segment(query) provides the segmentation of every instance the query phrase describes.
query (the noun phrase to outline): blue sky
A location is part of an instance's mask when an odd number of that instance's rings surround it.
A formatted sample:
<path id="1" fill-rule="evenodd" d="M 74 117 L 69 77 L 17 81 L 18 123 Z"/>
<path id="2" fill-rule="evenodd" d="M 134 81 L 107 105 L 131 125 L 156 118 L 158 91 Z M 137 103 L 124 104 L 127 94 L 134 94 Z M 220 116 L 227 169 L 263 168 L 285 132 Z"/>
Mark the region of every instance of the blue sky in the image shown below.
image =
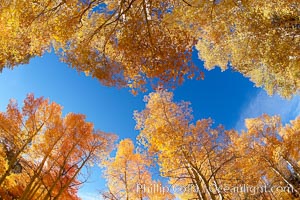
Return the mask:
<path id="1" fill-rule="evenodd" d="M 107 132 L 118 134 L 121 139 L 129 137 L 133 139 L 137 136 L 138 132 L 134 130 L 135 123 L 133 119 L 133 110 L 142 110 L 144 107 L 143 96 L 147 94 L 141 94 L 134 96 L 125 89 L 120 89 L 105 87 L 101 85 L 97 80 L 79 73 L 60 62 L 54 54 L 47 54 L 40 58 L 34 58 L 29 64 L 17 67 L 13 70 L 4 69 L 0 77 L 0 111 L 4 111 L 7 104 L 10 98 L 16 99 L 21 104 L 27 93 L 34 93 L 36 97 L 43 96 L 58 103 L 64 107 L 64 114 L 69 112 L 82 113 L 86 115 L 88 121 L 95 123 L 95 128 Z M 286 122 L 300 115 L 300 97 L 296 96 L 290 100 L 286 100 L 282 99 L 278 96 L 269 97 L 262 89 L 254 87 L 253 83 L 239 73 L 228 70 L 222 73 L 218 68 L 210 71 L 205 71 L 205 81 L 188 80 L 174 91 L 176 101 L 186 100 L 192 102 L 193 113 L 196 119 L 211 117 L 217 124 L 223 124 L 228 129 L 235 128 L 239 130 L 244 128 L 243 122 L 245 118 L 253 117 L 257 117 L 263 113 L 267 113 L 271 115 L 280 114 L 284 122 Z M 92 176 L 89 181 L 80 191 L 81 197 L 85 200 L 92 200 L 99 190 L 105 188 L 105 182 L 101 177 L 101 173 L 98 167 L 94 167 Z M 200 68 L 202 68 L 202 62 L 196 60 L 196 54 L 194 59 Z"/>

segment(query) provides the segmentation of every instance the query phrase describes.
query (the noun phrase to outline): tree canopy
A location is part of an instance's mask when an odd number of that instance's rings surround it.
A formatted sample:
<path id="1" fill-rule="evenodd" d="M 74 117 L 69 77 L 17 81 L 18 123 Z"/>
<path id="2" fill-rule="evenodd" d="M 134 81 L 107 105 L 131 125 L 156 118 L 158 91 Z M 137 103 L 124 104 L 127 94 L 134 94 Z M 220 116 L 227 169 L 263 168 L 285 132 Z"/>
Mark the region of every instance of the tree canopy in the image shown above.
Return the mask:
<path id="1" fill-rule="evenodd" d="M 299 47 L 299 2 L 295 0 L 274 0 L 266 2 L 252 0 L 248 1 L 197 1 L 173 0 L 163 1 L 141 0 L 93 0 L 83 1 L 73 0 L 51 1 L 10 1 L 2 0 L 0 4 L 0 25 L 1 29 L 0 50 L 0 68 L 8 67 L 12 68 L 17 65 L 29 62 L 30 58 L 42 55 L 46 52 L 54 49 L 64 62 L 79 71 L 96 78 L 104 85 L 132 88 L 134 94 L 138 90 L 144 91 L 149 84 L 155 86 L 162 85 L 171 87 L 182 83 L 184 79 L 194 77 L 203 78 L 203 73 L 194 64 L 192 60 L 192 51 L 195 46 L 199 52 L 199 58 L 204 59 L 206 69 L 211 69 L 217 66 L 224 70 L 229 66 L 249 78 L 258 86 L 264 87 L 269 94 L 278 93 L 284 97 L 289 97 L 298 92 L 300 86 Z"/>
<path id="2" fill-rule="evenodd" d="M 176 195 L 181 199 L 281 199 L 296 199 L 300 197 L 299 150 L 300 145 L 299 140 L 299 117 L 285 126 L 283 126 L 278 116 L 263 115 L 257 118 L 245 120 L 246 130 L 239 132 L 235 130 L 225 130 L 223 126 L 214 126 L 212 119 L 201 119 L 193 123 L 190 106 L 187 102 L 173 102 L 173 93 L 161 90 L 146 96 L 146 106 L 144 110 L 135 114 L 137 124 L 136 128 L 141 131 L 138 138 L 150 156 L 156 159 L 160 169 L 160 175 L 168 179 L 170 184 L 183 188 L 188 185 L 192 185 L 195 190 L 183 190 Z M 243 185 L 249 189 L 242 189 Z"/>
<path id="3" fill-rule="evenodd" d="M 102 168 L 107 187 L 101 194 L 104 200 L 141 200 L 198 199 L 202 200 L 245 199 L 300 199 L 300 116 L 284 125 L 279 116 L 270 116 L 266 114 L 245 120 L 245 130 L 228 130 L 222 125 L 216 125 L 211 118 L 195 120 L 189 102 L 176 102 L 170 89 L 182 84 L 186 79 L 204 79 L 204 70 L 196 64 L 195 52 L 204 64 L 204 69 L 210 70 L 218 67 L 223 71 L 229 69 L 241 73 L 257 86 L 265 89 L 269 95 L 278 94 L 287 99 L 300 92 L 300 2 L 296 0 L 272 0 L 266 1 L 246 0 L 100 0 L 0 0 L 0 71 L 30 62 L 32 58 L 53 52 L 65 63 L 79 72 L 97 79 L 105 86 L 128 87 L 134 95 L 151 87 L 156 90 L 145 97 L 145 109 L 133 113 L 139 133 L 136 142 L 126 137 L 115 146 L 116 135 L 96 130 L 83 114 L 70 113 L 63 115 L 62 106 L 43 97 L 37 98 L 32 94 L 28 94 L 20 108 L 15 99 L 9 102 L 5 111 L 0 112 L 0 200 L 80 200 L 78 190 L 88 179 L 90 168 L 96 164 Z"/>
<path id="4" fill-rule="evenodd" d="M 79 199 L 77 192 L 80 185 L 86 181 L 86 174 L 81 174 L 84 168 L 104 161 L 109 154 L 116 136 L 112 134 L 108 134 L 94 129 L 92 123 L 86 122 L 85 115 L 70 113 L 62 118 L 62 106 L 43 98 L 36 98 L 30 93 L 25 100 L 22 109 L 19 108 L 16 102 L 12 100 L 7 107 L 6 112 L 0 112 L 0 165 L 2 166 L 0 172 L 0 197 L 5 200 L 14 199 L 26 200 L 29 199 L 41 199 L 45 200 L 52 199 L 70 199 L 74 200 Z"/>

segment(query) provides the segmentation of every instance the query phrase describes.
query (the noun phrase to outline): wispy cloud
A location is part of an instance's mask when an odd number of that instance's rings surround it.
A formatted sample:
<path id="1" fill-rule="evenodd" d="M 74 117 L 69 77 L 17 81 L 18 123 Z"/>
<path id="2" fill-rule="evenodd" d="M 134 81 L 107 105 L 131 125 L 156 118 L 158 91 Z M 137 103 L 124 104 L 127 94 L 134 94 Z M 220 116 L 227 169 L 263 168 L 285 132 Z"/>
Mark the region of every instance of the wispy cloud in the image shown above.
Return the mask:
<path id="1" fill-rule="evenodd" d="M 283 99 L 279 96 L 276 95 L 272 96 L 268 96 L 265 91 L 260 91 L 256 96 L 249 100 L 249 103 L 245 106 L 240 115 L 239 119 L 234 127 L 238 130 L 244 129 L 245 128 L 244 124 L 244 120 L 247 118 L 252 118 L 257 117 L 263 114 L 264 113 L 271 115 L 280 115 L 281 118 L 283 123 L 286 123 L 291 120 L 297 118 L 295 117 L 300 116 L 300 96 L 296 96 L 289 100 Z"/>
<path id="2" fill-rule="evenodd" d="M 103 200 L 102 196 L 97 193 L 89 193 L 81 192 L 80 194 L 79 192 L 79 197 L 83 200 Z"/>

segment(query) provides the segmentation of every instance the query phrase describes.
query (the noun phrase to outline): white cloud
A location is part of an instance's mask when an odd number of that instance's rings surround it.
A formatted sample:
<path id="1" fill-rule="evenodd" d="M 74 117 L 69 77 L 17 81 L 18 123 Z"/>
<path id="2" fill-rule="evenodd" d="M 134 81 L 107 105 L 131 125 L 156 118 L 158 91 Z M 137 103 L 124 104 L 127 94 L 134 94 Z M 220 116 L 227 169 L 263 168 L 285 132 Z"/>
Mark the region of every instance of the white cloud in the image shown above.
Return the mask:
<path id="1" fill-rule="evenodd" d="M 81 192 L 80 194 L 79 192 L 79 197 L 83 200 L 103 200 L 102 196 L 96 193 L 89 193 Z"/>
<path id="2" fill-rule="evenodd" d="M 256 96 L 251 99 L 250 100 L 248 104 L 242 110 L 240 114 L 239 120 L 237 122 L 235 126 L 235 129 L 240 130 L 245 128 L 244 124 L 244 120 L 247 118 L 251 118 L 258 117 L 263 114 L 265 113 L 271 115 L 279 115 L 281 118 L 283 123 L 286 123 L 300 115 L 300 96 L 296 96 L 289 100 L 283 99 L 280 96 L 276 95 L 272 96 L 268 96 L 265 91 L 261 90 Z"/>

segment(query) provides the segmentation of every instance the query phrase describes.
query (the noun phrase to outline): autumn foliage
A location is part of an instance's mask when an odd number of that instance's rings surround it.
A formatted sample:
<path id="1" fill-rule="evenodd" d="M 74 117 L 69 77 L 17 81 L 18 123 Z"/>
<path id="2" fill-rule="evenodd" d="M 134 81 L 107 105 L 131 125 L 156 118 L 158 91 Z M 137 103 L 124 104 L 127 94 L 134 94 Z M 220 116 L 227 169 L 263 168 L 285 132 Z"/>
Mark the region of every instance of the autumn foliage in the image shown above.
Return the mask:
<path id="1" fill-rule="evenodd" d="M 246 120 L 246 130 L 239 133 L 234 130 L 226 130 L 221 126 L 214 126 L 211 119 L 202 119 L 193 123 L 191 109 L 188 102 L 174 103 L 172 92 L 160 91 L 148 95 L 145 99 L 147 106 L 142 112 L 136 112 L 135 117 L 140 134 L 138 138 L 151 156 L 157 160 L 161 176 L 167 178 L 171 184 L 183 187 L 190 184 L 198 189 L 193 192 L 189 192 L 177 194 L 181 199 L 284 199 L 299 199 L 300 179 L 299 169 L 300 165 L 299 161 L 300 157 L 299 151 L 300 143 L 299 130 L 300 117 L 285 126 L 281 125 L 280 117 L 264 115 L 260 117 Z M 266 187 L 262 189 L 244 191 L 236 190 L 244 185 L 255 187 Z M 273 188 L 287 188 L 279 191 Z M 223 188 L 229 188 L 226 192 Z"/>
<path id="2" fill-rule="evenodd" d="M 36 98 L 31 94 L 25 100 L 21 110 L 15 101 L 11 100 L 6 111 L 0 113 L 0 160 L 1 164 L 0 177 L 0 197 L 5 200 L 14 199 L 26 200 L 31 199 L 41 199 L 45 200 L 52 199 L 78 199 L 77 192 L 80 185 L 85 181 L 86 177 L 81 172 L 84 167 L 101 162 L 110 152 L 115 136 L 100 131 L 94 130 L 92 123 L 86 122 L 85 115 L 70 113 L 62 118 L 62 107 L 55 103 L 42 98 Z"/>
<path id="3" fill-rule="evenodd" d="M 104 163 L 105 169 L 104 175 L 106 178 L 108 183 L 107 186 L 108 189 L 102 193 L 103 198 L 109 200 L 117 200 L 122 199 L 126 200 L 137 199 L 152 199 L 161 200 L 172 199 L 175 197 L 170 192 L 158 193 L 151 192 L 147 192 L 143 190 L 144 186 L 160 185 L 160 181 L 155 181 L 152 179 L 152 175 L 150 171 L 150 164 L 153 162 L 152 159 L 144 154 L 137 152 L 132 141 L 129 139 L 124 139 L 119 143 L 117 151 L 115 157 L 110 159 L 105 165 Z"/>
<path id="4" fill-rule="evenodd" d="M 246 1 L 201 1 L 169 0 L 165 1 L 143 0 L 94 0 L 84 1 L 72 0 L 52 1 L 44 0 L 14 1 L 0 0 L 0 69 L 7 67 L 12 68 L 17 65 L 29 62 L 30 58 L 41 55 L 53 49 L 61 58 L 65 62 L 77 70 L 98 79 L 103 85 L 132 88 L 133 93 L 139 90 L 145 91 L 148 85 L 158 86 L 162 85 L 172 87 L 182 83 L 185 78 L 203 78 L 203 72 L 196 67 L 191 59 L 194 46 L 199 52 L 199 58 L 205 62 L 205 68 L 210 69 L 219 66 L 223 71 L 229 66 L 249 78 L 258 86 L 264 87 L 269 94 L 278 93 L 284 97 L 289 97 L 294 94 L 298 93 L 300 85 L 299 48 L 299 2 L 295 0 L 275 0 L 263 2 L 254 0 Z"/>
<path id="5" fill-rule="evenodd" d="M 300 116 L 284 125 L 279 116 L 262 115 L 256 118 L 245 120 L 245 130 L 227 130 L 223 125 L 215 125 L 213 119 L 194 120 L 189 102 L 174 102 L 172 93 L 165 89 L 177 87 L 187 79 L 204 79 L 203 70 L 195 65 L 194 52 L 202 60 L 205 69 L 210 70 L 219 67 L 223 71 L 229 68 L 242 74 L 259 87 L 263 87 L 269 95 L 278 94 L 287 99 L 300 93 L 300 3 L 296 0 L 202 0 L 79 0 L 0 0 L 0 71 L 27 63 L 33 58 L 52 51 L 64 62 L 78 71 L 97 79 L 105 86 L 128 87 L 134 95 L 140 91 L 144 92 L 151 86 L 157 90 L 145 96 L 146 109 L 133 113 L 138 132 L 137 145 L 129 138 L 119 141 L 114 152 L 116 136 L 95 129 L 92 123 L 86 121 L 85 115 L 72 113 L 62 115 L 62 106 L 43 98 L 35 98 L 33 94 L 28 94 L 21 108 L 13 99 L 8 105 L 6 111 L 0 112 L 0 200 L 79 200 L 78 191 L 81 185 L 87 181 L 89 168 L 95 164 L 102 167 L 107 186 L 101 193 L 103 200 L 136 200 L 199 199 L 203 200 L 244 199 L 300 199 Z M 181 187 L 192 186 L 193 191 L 147 192 L 142 186 L 164 185 Z M 239 187 L 247 185 L 253 189 L 240 191 Z M 159 176 L 155 176 L 154 170 L 159 171 Z"/>
<path id="6" fill-rule="evenodd" d="M 154 199 L 175 199 L 175 195 L 181 199 L 282 199 L 298 199 L 300 195 L 300 141 L 299 137 L 300 123 L 300 117 L 283 126 L 279 117 L 264 115 L 258 118 L 246 119 L 245 123 L 246 129 L 240 132 L 233 130 L 227 130 L 222 126 L 214 126 L 212 119 L 193 120 L 192 111 L 188 102 L 173 102 L 173 93 L 163 90 L 159 90 L 145 97 L 146 107 L 142 112 L 135 112 L 136 127 L 140 132 L 138 139 L 140 145 L 136 148 L 132 140 L 126 139 L 120 141 L 114 156 L 109 157 L 115 139 L 114 135 L 95 130 L 92 123 L 86 121 L 84 115 L 71 113 L 62 118 L 62 107 L 55 103 L 42 98 L 35 98 L 31 93 L 27 96 L 21 109 L 14 100 L 10 101 L 5 112 L 0 112 L 0 160 L 2 168 L 0 170 L 0 195 L 2 199 L 18 199 L 22 200 L 33 199 L 73 199 L 79 199 L 77 192 L 79 188 L 86 180 L 86 174 L 82 172 L 84 168 L 98 163 L 104 170 L 104 176 L 107 181 L 107 189 L 102 192 L 102 197 L 109 200 Z M 194 190 L 176 192 L 168 190 L 163 192 L 149 192 L 145 187 L 162 186 L 167 183 L 153 179 L 153 168 L 157 165 L 159 169 L 160 177 L 165 178 L 170 186 L 182 187 L 191 186 Z M 242 190 L 241 186 L 256 187 L 256 189 Z"/>

